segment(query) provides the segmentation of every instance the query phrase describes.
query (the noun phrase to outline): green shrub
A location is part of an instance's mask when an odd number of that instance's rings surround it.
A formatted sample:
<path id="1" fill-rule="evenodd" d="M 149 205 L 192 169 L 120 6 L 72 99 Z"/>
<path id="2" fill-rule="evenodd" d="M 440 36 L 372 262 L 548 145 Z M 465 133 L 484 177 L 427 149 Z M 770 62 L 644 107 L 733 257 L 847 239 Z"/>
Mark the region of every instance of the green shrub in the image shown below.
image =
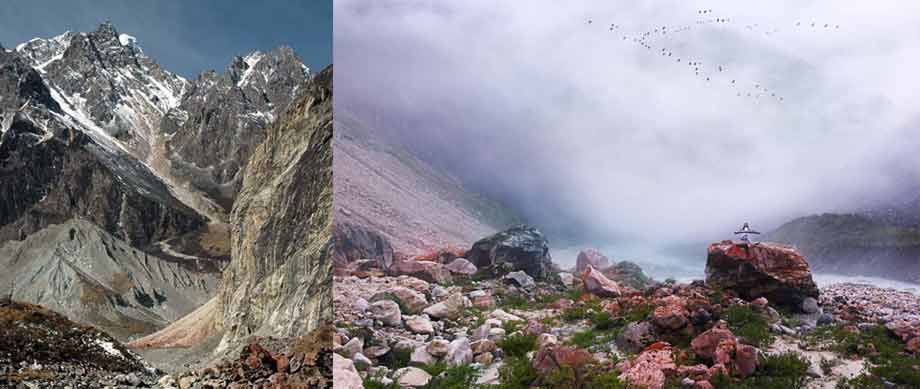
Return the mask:
<path id="1" fill-rule="evenodd" d="M 385 366 L 392 370 L 407 367 L 411 358 L 411 351 L 406 349 L 393 349 L 378 359 L 379 364 Z"/>
<path id="2" fill-rule="evenodd" d="M 507 357 L 525 357 L 527 353 L 536 349 L 537 342 L 536 341 L 536 336 L 532 335 L 518 334 L 513 334 L 505 337 L 498 342 L 497 346 L 502 349 Z"/>
<path id="3" fill-rule="evenodd" d="M 886 387 L 883 381 L 877 377 L 866 374 L 864 374 L 851 378 L 843 378 L 838 381 L 836 385 L 836 389 L 885 389 Z"/>
<path id="4" fill-rule="evenodd" d="M 757 347 L 764 347 L 769 345 L 773 342 L 774 338 L 769 329 L 769 326 L 765 317 L 748 306 L 735 305 L 730 307 L 723 312 L 723 317 L 728 324 L 733 333 L 747 343 Z"/>
<path id="5" fill-rule="evenodd" d="M 533 304 L 530 300 L 519 294 L 507 293 L 500 296 L 498 306 L 503 309 L 528 309 Z"/>
<path id="6" fill-rule="evenodd" d="M 373 376 L 369 375 L 363 379 L 363 384 L 365 389 L 401 389 L 397 383 L 395 379 L 389 384 L 384 384 L 381 382 L 384 377 L 385 376 L 381 373 Z"/>
<path id="7" fill-rule="evenodd" d="M 846 355 L 854 355 L 865 357 L 870 363 L 869 371 L 874 375 L 897 384 L 912 387 L 920 387 L 920 356 L 907 354 L 903 342 L 883 326 L 878 325 L 856 332 L 848 331 L 839 326 L 829 326 L 811 331 L 806 337 L 807 341 L 811 344 L 824 347 Z M 865 384 L 871 381 L 860 381 Z"/>
<path id="8" fill-rule="evenodd" d="M 425 387 L 435 389 L 467 389 L 473 386 L 480 374 L 479 369 L 469 364 L 460 365 L 453 367 L 449 367 L 443 361 L 422 368 L 433 377 Z"/>
<path id="9" fill-rule="evenodd" d="M 720 389 L 736 388 L 745 389 L 798 389 L 805 388 L 809 380 L 807 373 L 810 363 L 805 357 L 793 352 L 767 356 L 752 376 L 745 379 L 736 379 L 722 375 L 718 375 L 711 380 L 714 387 Z"/>
<path id="10" fill-rule="evenodd" d="M 605 311 L 601 311 L 593 315 L 592 322 L 594 328 L 601 331 L 612 330 L 616 328 L 621 327 L 625 324 L 625 321 L 621 319 L 619 320 L 615 319 L 610 313 Z"/>
<path id="11" fill-rule="evenodd" d="M 530 360 L 523 356 L 513 356 L 505 359 L 504 363 L 499 370 L 500 378 L 500 382 L 496 387 L 499 389 L 530 389 L 532 384 L 538 379 L 537 373 L 533 368 Z"/>

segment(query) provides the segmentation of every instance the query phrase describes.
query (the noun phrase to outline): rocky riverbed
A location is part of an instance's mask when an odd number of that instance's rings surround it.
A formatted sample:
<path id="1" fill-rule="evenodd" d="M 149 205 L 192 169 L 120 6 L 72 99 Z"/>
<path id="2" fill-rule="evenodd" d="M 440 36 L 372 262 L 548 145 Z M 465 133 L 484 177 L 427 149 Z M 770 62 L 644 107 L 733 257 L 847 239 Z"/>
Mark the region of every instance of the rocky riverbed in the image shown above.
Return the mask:
<path id="1" fill-rule="evenodd" d="M 779 388 L 918 387 L 920 378 L 917 296 L 907 292 L 854 284 L 832 285 L 818 290 L 806 261 L 788 246 L 724 241 L 710 247 L 706 279 L 687 283 L 651 281 L 634 265 L 611 261 L 595 250 L 585 250 L 570 271 L 559 270 L 552 262 L 539 233 L 527 228 L 503 232 L 476 242 L 473 262 L 460 253 L 397 259 L 389 267 L 373 258 L 338 269 L 334 287 L 336 333 L 333 340 L 335 385 L 342 388 L 419 387 L 498 387 L 619 388 L 623 387 L 678 388 L 774 387 Z"/>

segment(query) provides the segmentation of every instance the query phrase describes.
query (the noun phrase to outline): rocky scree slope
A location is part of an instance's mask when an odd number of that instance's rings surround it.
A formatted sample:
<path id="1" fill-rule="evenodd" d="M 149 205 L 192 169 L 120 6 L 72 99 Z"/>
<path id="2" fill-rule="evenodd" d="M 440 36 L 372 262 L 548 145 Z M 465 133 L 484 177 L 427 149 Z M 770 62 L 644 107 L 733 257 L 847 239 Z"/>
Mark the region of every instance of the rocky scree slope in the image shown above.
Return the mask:
<path id="1" fill-rule="evenodd" d="M 711 245 L 707 280 L 688 283 L 650 281 L 633 289 L 622 277 L 609 278 L 593 266 L 607 263 L 598 252 L 584 252 L 583 270 L 577 275 L 561 272 L 547 281 L 528 279 L 525 272 L 510 273 L 500 278 L 487 277 L 466 260 L 458 258 L 446 266 L 453 274 L 449 281 L 430 281 L 413 276 L 360 272 L 335 278 L 335 334 L 333 365 L 338 388 L 408 387 L 419 388 L 461 387 L 548 388 L 850 388 L 917 387 L 920 383 L 920 324 L 915 311 L 919 299 L 914 295 L 850 285 L 836 286 L 818 300 L 807 262 L 795 251 L 775 244 L 751 250 L 745 242 L 722 242 Z M 520 257 L 505 259 L 510 263 L 543 260 L 522 250 Z M 763 285 L 751 289 L 752 279 Z M 793 310 L 785 304 L 802 303 Z M 464 266 L 451 265 L 462 260 Z"/>
<path id="2" fill-rule="evenodd" d="M 74 387 L 80 388 L 110 386 L 128 387 L 147 386 L 156 382 L 156 371 L 146 365 L 133 353 L 107 334 L 89 326 L 85 326 L 72 322 L 63 316 L 40 306 L 4 299 L 0 300 L 0 386 L 9 387 Z"/>
<path id="3" fill-rule="evenodd" d="M 467 247 L 479 238 L 520 222 L 520 218 L 511 210 L 488 198 L 468 190 L 455 178 L 418 158 L 400 146 L 387 141 L 373 125 L 364 122 L 345 108 L 336 111 L 334 186 L 336 253 L 339 266 L 354 260 L 387 255 L 390 248 L 399 257 L 410 257 L 427 254 L 448 247 Z"/>
<path id="4" fill-rule="evenodd" d="M 13 241 L 0 248 L 0 284 L 12 289 L 14 299 L 33 302 L 65 315 L 72 320 L 98 327 L 123 341 L 131 336 L 148 334 L 192 311 L 205 302 L 216 289 L 218 275 L 194 271 L 174 262 L 169 262 L 134 248 L 89 221 L 74 219 L 58 225 L 52 225 L 29 236 L 23 241 Z"/>

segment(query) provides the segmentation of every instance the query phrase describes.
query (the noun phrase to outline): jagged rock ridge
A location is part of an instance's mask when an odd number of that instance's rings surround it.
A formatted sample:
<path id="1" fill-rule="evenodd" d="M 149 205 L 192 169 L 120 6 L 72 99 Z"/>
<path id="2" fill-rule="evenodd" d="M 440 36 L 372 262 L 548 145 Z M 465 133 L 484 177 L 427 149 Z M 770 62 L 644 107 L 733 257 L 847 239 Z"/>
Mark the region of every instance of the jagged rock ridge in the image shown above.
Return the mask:
<path id="1" fill-rule="evenodd" d="M 223 74 L 210 71 L 203 73 L 192 83 L 179 106 L 167 113 L 160 127 L 166 139 L 166 153 L 172 173 L 205 192 L 229 210 L 242 184 L 241 171 L 253 151 L 264 139 L 268 125 L 283 112 L 309 76 L 309 71 L 289 47 L 282 47 L 267 53 L 255 52 L 243 57 L 236 57 Z"/>

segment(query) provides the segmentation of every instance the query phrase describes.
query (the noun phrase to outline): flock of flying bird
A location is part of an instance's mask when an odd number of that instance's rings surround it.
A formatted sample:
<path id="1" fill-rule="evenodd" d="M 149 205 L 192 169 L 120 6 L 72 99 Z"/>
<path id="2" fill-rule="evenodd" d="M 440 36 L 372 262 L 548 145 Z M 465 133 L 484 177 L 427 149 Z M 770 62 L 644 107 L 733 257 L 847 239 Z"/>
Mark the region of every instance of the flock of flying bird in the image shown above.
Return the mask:
<path id="1" fill-rule="evenodd" d="M 739 97 L 749 97 L 753 99 L 771 99 L 777 102 L 784 102 L 784 97 L 773 90 L 758 82 L 744 82 L 733 77 L 726 65 L 718 64 L 710 68 L 705 66 L 703 61 L 685 55 L 683 58 L 676 52 L 661 45 L 655 46 L 662 39 L 691 30 L 695 26 L 701 26 L 713 24 L 730 24 L 734 22 L 730 17 L 713 16 L 713 9 L 701 9 L 696 12 L 703 19 L 697 19 L 693 25 L 667 26 L 656 26 L 649 30 L 631 34 L 621 34 L 621 41 L 633 43 L 649 52 L 662 57 L 668 58 L 679 64 L 685 64 L 690 71 L 697 77 L 708 83 L 721 83 L 735 90 L 735 95 Z M 782 31 L 777 28 L 768 28 L 755 24 L 743 25 L 746 30 L 757 32 L 763 31 L 764 35 L 771 35 Z M 837 24 L 812 22 L 804 24 L 804 28 L 836 30 L 841 27 Z M 606 29 L 610 32 L 619 32 L 624 26 L 612 22 Z M 802 21 L 795 21 L 794 30 L 800 30 L 803 25 Z M 593 19 L 588 19 L 586 24 L 594 24 Z"/>

